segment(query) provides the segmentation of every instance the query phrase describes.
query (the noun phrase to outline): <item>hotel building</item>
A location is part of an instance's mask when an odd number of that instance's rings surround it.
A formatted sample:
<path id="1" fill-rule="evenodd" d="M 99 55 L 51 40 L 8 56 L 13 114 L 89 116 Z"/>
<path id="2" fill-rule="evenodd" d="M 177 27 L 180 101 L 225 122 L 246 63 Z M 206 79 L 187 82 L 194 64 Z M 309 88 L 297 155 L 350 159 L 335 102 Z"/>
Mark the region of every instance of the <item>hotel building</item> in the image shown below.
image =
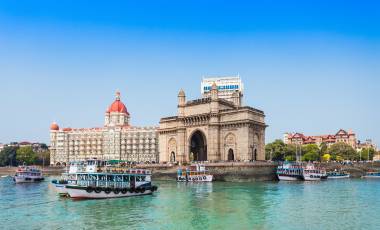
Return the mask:
<path id="1" fill-rule="evenodd" d="M 61 128 L 55 123 L 51 124 L 50 131 L 50 136 L 51 144 L 50 148 L 51 160 L 51 165 L 65 165 L 71 161 L 85 160 L 89 158 L 95 158 L 107 160 L 123 160 L 133 162 L 158 162 L 158 136 L 157 127 L 135 127 L 130 125 L 130 115 L 126 107 L 120 99 L 120 93 L 117 92 L 115 101 L 109 107 L 105 114 L 104 126 L 95 128 Z"/>

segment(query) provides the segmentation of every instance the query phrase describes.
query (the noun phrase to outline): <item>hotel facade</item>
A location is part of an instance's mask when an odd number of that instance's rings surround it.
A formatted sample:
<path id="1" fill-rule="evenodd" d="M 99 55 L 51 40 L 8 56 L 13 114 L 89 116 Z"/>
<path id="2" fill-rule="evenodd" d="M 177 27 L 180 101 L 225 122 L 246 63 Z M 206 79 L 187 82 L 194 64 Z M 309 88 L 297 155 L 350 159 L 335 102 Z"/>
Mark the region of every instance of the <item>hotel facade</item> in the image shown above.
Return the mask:
<path id="1" fill-rule="evenodd" d="M 117 92 L 115 101 L 109 107 L 105 114 L 104 126 L 95 128 L 61 128 L 55 123 L 51 124 L 50 131 L 50 139 L 51 165 L 62 166 L 71 161 L 80 161 L 93 158 L 108 160 L 123 160 L 131 162 L 158 162 L 158 136 L 157 127 L 135 127 L 130 125 L 130 115 L 126 107 L 120 99 L 120 93 Z"/>

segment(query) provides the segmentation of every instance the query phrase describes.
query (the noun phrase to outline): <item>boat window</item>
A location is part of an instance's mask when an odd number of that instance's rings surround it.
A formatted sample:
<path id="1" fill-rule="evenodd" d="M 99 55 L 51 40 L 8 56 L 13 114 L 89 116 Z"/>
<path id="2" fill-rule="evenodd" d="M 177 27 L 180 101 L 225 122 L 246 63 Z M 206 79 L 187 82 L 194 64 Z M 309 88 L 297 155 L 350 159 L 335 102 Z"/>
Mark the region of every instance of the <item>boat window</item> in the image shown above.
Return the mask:
<path id="1" fill-rule="evenodd" d="M 126 182 L 129 182 L 129 176 L 127 175 L 128 176 L 123 176 L 123 180 Z"/>
<path id="2" fill-rule="evenodd" d="M 146 179 L 146 177 L 145 176 L 141 176 L 141 181 L 145 181 Z"/>
<path id="3" fill-rule="evenodd" d="M 107 181 L 114 181 L 114 176 L 112 175 L 107 175 Z"/>

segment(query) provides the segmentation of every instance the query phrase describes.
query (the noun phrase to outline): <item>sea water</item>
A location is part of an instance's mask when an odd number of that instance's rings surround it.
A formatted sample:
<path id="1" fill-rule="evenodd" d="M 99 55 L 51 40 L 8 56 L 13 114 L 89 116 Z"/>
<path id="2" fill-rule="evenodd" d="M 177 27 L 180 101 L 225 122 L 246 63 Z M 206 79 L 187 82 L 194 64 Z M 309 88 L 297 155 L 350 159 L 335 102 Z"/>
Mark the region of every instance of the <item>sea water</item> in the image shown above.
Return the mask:
<path id="1" fill-rule="evenodd" d="M 380 229 L 380 180 L 348 179 L 313 182 L 265 182 L 243 183 L 218 182 L 210 183 L 182 183 L 159 181 L 155 183 L 159 188 L 158 192 L 151 196 L 98 200 L 83 200 L 77 201 L 57 196 L 50 182 L 52 178 L 47 178 L 46 182 L 31 184 L 14 184 L 11 178 L 0 178 L 0 229 L 7 229 L 231 229 L 235 230 L 248 229 Z"/>

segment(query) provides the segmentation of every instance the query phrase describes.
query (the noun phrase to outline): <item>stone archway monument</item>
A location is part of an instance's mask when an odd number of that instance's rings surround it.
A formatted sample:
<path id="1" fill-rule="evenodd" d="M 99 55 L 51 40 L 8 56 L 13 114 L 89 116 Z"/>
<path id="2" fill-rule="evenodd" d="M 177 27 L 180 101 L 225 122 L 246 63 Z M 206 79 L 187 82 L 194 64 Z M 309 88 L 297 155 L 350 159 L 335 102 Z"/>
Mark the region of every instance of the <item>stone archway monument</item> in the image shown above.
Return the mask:
<path id="1" fill-rule="evenodd" d="M 176 160 L 181 163 L 193 161 L 224 162 L 222 161 L 248 161 L 252 160 L 252 151 L 251 146 L 255 146 L 256 152 L 255 160 L 265 160 L 265 116 L 263 111 L 247 106 L 242 106 L 242 92 L 234 90 L 232 94 L 228 97 L 218 89 L 235 89 L 230 85 L 225 86 L 214 83 L 208 89 L 210 92 L 206 94 L 201 98 L 196 100 L 186 101 L 185 91 L 181 90 L 178 95 L 178 111 L 176 116 L 161 118 L 159 129 L 159 136 L 160 162 L 170 162 L 171 152 L 175 149 Z"/>

